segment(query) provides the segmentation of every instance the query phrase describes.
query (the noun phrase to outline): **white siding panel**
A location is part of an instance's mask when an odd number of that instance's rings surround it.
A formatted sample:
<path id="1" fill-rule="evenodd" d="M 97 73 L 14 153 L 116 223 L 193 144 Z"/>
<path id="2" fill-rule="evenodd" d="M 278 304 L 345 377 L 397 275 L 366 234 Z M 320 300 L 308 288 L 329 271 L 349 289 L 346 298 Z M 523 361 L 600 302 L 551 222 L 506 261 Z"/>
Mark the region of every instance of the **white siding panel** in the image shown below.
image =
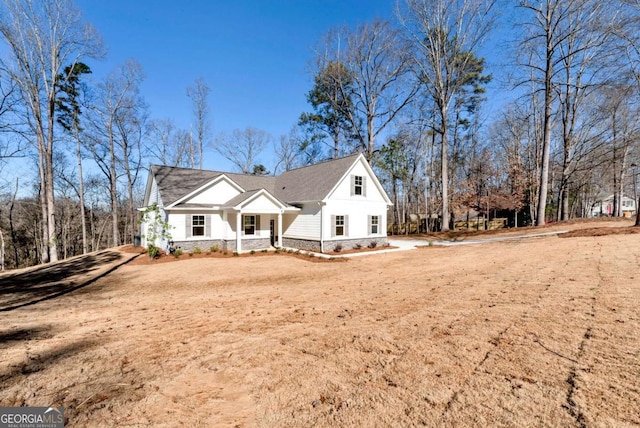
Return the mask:
<path id="1" fill-rule="evenodd" d="M 151 183 L 151 187 L 149 197 L 148 206 L 155 204 L 161 207 L 162 203 L 158 187 L 155 178 L 153 178 Z"/>
<path id="2" fill-rule="evenodd" d="M 169 234 L 173 240 L 182 240 L 186 239 L 185 235 L 186 219 L 184 213 L 171 212 L 168 217 L 168 222 L 170 226 Z"/>
<path id="3" fill-rule="evenodd" d="M 316 240 L 320 239 L 320 221 L 321 217 L 319 204 L 315 203 L 305 204 L 297 215 L 285 215 L 283 219 L 283 236 L 286 237 L 304 239 L 311 239 Z"/>
<path id="4" fill-rule="evenodd" d="M 227 225 L 223 221 L 221 212 L 216 212 L 211 214 L 211 229 L 212 239 L 224 239 L 225 237 L 226 229 Z"/>
<path id="5" fill-rule="evenodd" d="M 242 213 L 276 213 L 280 212 L 280 208 L 275 205 L 273 201 L 264 195 L 260 195 L 260 196 L 253 200 L 248 204 L 242 207 Z"/>
<path id="6" fill-rule="evenodd" d="M 216 205 L 223 204 L 239 194 L 235 187 L 225 180 L 221 180 L 208 188 L 197 194 L 185 202 L 190 203 L 196 203 Z"/>
<path id="7" fill-rule="evenodd" d="M 223 222 L 221 212 L 197 212 L 183 210 L 185 211 L 173 211 L 169 214 L 170 234 L 173 240 L 186 240 L 186 234 L 187 216 L 196 215 L 201 215 L 210 216 L 211 226 L 211 236 L 206 236 L 203 238 L 220 239 L 224 238 L 225 229 L 226 227 Z M 195 237 L 192 239 L 204 239 L 201 237 Z"/>
<path id="8" fill-rule="evenodd" d="M 375 185 L 373 177 L 369 175 L 368 171 L 362 162 L 365 161 L 361 161 L 356 163 L 350 172 L 336 188 L 334 192 L 329 197 L 330 200 L 355 200 L 361 202 L 361 201 L 384 202 L 384 196 Z M 366 192 L 366 196 L 351 195 L 351 176 L 355 176 L 363 176 L 365 180 L 364 185 Z"/>
<path id="9" fill-rule="evenodd" d="M 382 201 L 378 202 L 374 201 L 359 201 L 329 200 L 325 208 L 324 223 L 325 232 L 324 235 L 325 239 L 330 239 L 333 226 L 331 223 L 331 216 L 338 215 L 348 216 L 349 221 L 348 228 L 348 235 L 346 238 L 354 239 L 365 238 L 371 236 L 368 229 L 369 215 L 378 215 L 380 218 L 380 234 L 375 236 L 386 235 L 385 230 L 386 225 L 384 219 L 386 218 L 387 210 L 386 203 Z"/>

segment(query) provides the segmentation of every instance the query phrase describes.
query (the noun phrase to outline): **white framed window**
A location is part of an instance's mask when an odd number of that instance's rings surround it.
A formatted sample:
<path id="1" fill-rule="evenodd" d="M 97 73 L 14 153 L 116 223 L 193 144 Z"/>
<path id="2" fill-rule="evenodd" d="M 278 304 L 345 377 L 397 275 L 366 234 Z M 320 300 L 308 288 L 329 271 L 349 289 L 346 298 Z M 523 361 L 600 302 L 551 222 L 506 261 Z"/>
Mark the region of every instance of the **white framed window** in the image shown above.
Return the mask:
<path id="1" fill-rule="evenodd" d="M 357 195 L 362 195 L 363 193 L 363 177 L 361 176 L 354 176 L 354 194 Z"/>
<path id="2" fill-rule="evenodd" d="M 204 236 L 205 234 L 205 216 L 203 215 L 193 215 L 192 218 L 192 236 Z"/>
<path id="3" fill-rule="evenodd" d="M 372 235 L 376 235 L 380 233 L 380 217 L 376 215 L 371 215 L 373 216 L 369 216 L 369 233 Z"/>
<path id="4" fill-rule="evenodd" d="M 344 236 L 344 216 L 342 215 L 338 215 L 340 216 L 336 216 L 335 227 L 335 235 L 338 236 Z"/>
<path id="5" fill-rule="evenodd" d="M 348 215 L 332 215 L 331 218 L 332 229 L 331 230 L 333 237 L 340 236 L 348 236 Z"/>
<path id="6" fill-rule="evenodd" d="M 366 196 L 366 177 L 357 175 L 351 175 L 351 196 Z"/>
<path id="7" fill-rule="evenodd" d="M 260 227 L 260 216 L 256 215 L 243 215 L 243 235 L 259 235 Z"/>

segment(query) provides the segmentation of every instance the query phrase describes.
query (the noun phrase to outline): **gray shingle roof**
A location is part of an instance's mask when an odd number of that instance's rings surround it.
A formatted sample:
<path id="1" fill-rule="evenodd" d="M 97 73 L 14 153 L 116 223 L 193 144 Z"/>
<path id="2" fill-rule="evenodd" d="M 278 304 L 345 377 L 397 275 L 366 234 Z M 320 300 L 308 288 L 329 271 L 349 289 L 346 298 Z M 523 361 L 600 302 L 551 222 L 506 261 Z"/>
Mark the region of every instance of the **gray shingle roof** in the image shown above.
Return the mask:
<path id="1" fill-rule="evenodd" d="M 285 172 L 277 177 L 242 174 L 164 166 L 151 165 L 151 173 L 155 178 L 164 204 L 169 205 L 223 174 L 227 176 L 247 192 L 264 189 L 284 203 L 290 203 L 323 200 L 335 186 L 348 169 L 356 161 L 358 154 L 324 162 Z M 246 193 L 230 200 L 224 205 L 233 206 L 255 193 L 251 192 L 248 196 Z M 232 203 L 236 198 L 241 198 L 236 203 Z"/>
<path id="2" fill-rule="evenodd" d="M 155 177 L 157 185 L 163 201 L 165 205 L 169 205 L 196 189 L 209 182 L 221 174 L 220 172 L 174 167 L 151 165 L 151 174 Z"/>
<path id="3" fill-rule="evenodd" d="M 240 194 L 228 201 L 223 205 L 226 207 L 233 207 L 247 200 L 254 195 L 259 192 L 260 192 L 260 189 L 256 190 L 253 190 L 245 192 Z"/>
<path id="4" fill-rule="evenodd" d="M 319 201 L 324 199 L 334 187 L 355 161 L 359 155 L 357 154 L 304 167 L 285 172 L 277 177 L 274 193 L 278 198 L 289 203 L 309 201 Z"/>

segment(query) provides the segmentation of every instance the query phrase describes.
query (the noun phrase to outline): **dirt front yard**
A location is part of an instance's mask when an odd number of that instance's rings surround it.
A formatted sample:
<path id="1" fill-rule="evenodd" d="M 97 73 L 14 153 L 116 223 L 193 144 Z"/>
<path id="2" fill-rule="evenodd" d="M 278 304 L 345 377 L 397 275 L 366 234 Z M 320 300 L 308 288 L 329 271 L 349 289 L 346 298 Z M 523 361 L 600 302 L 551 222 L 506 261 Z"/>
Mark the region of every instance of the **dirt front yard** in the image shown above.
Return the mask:
<path id="1" fill-rule="evenodd" d="M 35 304 L 0 313 L 0 406 L 63 405 L 69 426 L 250 426 L 271 427 L 294 426 L 564 426 L 640 426 L 640 235 L 628 234 L 593 237 L 547 237 L 455 247 L 426 247 L 417 250 L 365 256 L 341 262 L 316 263 L 285 255 L 250 257 L 185 259 L 170 263 L 144 265 L 128 264 L 84 288 Z"/>

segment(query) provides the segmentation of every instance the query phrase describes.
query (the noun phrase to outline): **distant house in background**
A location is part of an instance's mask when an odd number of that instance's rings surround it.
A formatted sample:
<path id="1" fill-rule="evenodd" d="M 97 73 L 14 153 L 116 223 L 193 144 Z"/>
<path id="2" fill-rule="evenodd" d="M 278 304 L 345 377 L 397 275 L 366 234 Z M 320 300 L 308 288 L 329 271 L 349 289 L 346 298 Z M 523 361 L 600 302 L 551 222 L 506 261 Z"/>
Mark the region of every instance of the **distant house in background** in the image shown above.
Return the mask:
<path id="1" fill-rule="evenodd" d="M 168 223 L 173 245 L 189 252 L 197 247 L 203 250 L 216 246 L 221 249 L 238 252 L 276 247 L 294 248 L 320 252 L 331 252 L 338 246 L 347 249 L 357 246 L 382 246 L 387 244 L 387 210 L 391 202 L 363 155 L 358 154 L 285 172 L 278 176 L 261 176 L 153 165 L 148 176 L 143 209 L 157 204 L 161 217 Z M 143 223 L 141 227 L 142 245 L 149 246 L 145 237 L 154 223 Z M 163 249 L 168 248 L 168 240 L 152 243 Z"/>
<path id="2" fill-rule="evenodd" d="M 591 207 L 591 217 L 610 216 L 613 214 L 614 204 L 614 195 L 610 195 L 598 201 Z M 632 198 L 623 195 L 622 199 L 621 210 L 623 217 L 632 217 L 636 215 L 636 201 Z"/>

